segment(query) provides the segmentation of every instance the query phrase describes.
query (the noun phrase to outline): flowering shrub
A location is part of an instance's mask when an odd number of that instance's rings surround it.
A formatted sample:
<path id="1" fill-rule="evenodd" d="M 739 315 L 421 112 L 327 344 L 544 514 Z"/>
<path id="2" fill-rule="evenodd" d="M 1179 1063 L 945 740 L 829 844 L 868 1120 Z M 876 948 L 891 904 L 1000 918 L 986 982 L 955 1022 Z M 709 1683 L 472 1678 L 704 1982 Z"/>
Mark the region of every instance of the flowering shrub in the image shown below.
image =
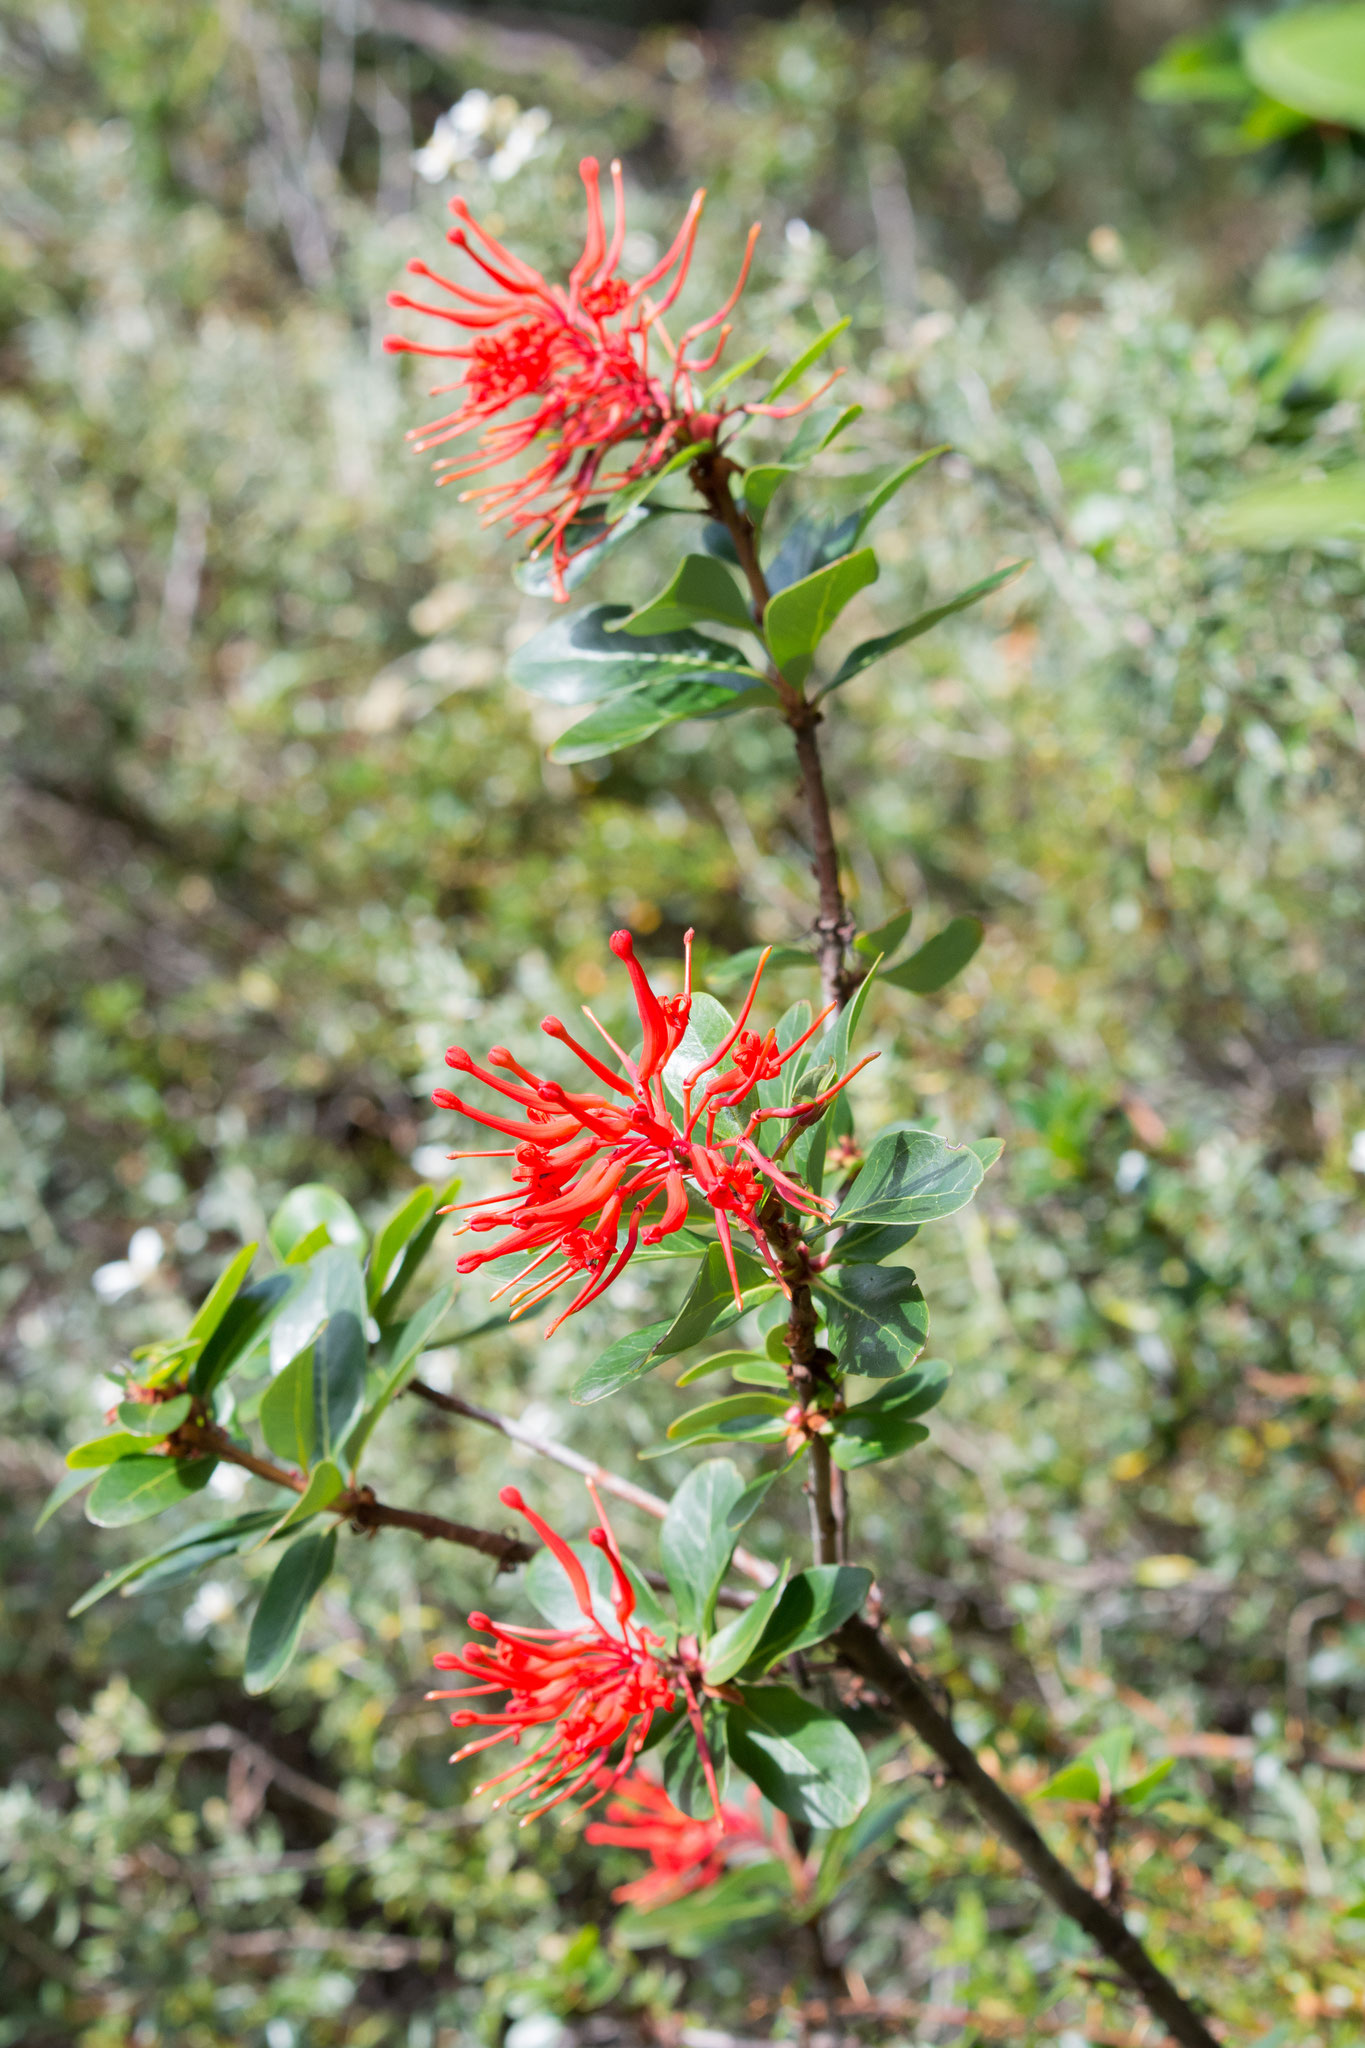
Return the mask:
<path id="1" fill-rule="evenodd" d="M 246 1549 L 270 1547 L 276 1560 L 250 1625 L 245 1684 L 262 1693 L 286 1670 L 345 1531 L 399 1530 L 472 1549 L 522 1580 L 546 1626 L 471 1613 L 475 1641 L 436 1660 L 471 1683 L 432 1695 L 456 1700 L 457 1761 L 508 1744 L 519 1754 L 487 1783 L 528 1822 L 568 1802 L 607 1807 L 588 1834 L 602 1848 L 645 1848 L 653 1869 L 621 1892 L 642 1921 L 699 1910 L 775 1912 L 811 1928 L 860 1827 L 876 1835 L 866 1731 L 905 1723 L 1180 2042 L 1208 2048 L 1214 2037 L 1125 1923 L 1114 1884 L 1084 1888 L 964 1741 L 884 1625 L 871 1566 L 854 1561 L 848 1496 L 854 1473 L 922 1446 L 949 1369 L 925 1358 L 928 1308 L 903 1254 L 921 1229 L 967 1207 L 1001 1148 L 895 1122 L 861 1142 L 846 1091 L 868 1060 L 854 1049 L 873 981 L 912 996 L 943 988 L 975 953 L 981 926 L 960 917 L 904 959 L 910 911 L 859 934 L 845 896 L 819 737 L 833 693 L 882 656 L 1001 585 L 1013 564 L 831 658 L 827 638 L 879 569 L 869 529 L 935 451 L 868 480 L 854 512 L 795 521 L 775 548 L 767 530 L 774 498 L 855 424 L 859 409 L 809 411 L 819 392 L 782 404 L 843 334 L 837 322 L 758 398 L 723 409 L 694 383 L 718 356 L 753 250 L 729 301 L 671 341 L 663 322 L 684 289 L 701 196 L 666 256 L 633 285 L 618 276 L 625 228 L 619 171 L 609 239 L 590 160 L 588 241 L 565 286 L 551 286 L 462 211 L 452 239 L 483 281 L 435 280 L 454 303 L 432 311 L 476 338 L 434 353 L 465 362 L 463 404 L 420 435 L 425 446 L 481 426 L 482 452 L 442 473 L 460 477 L 526 453 L 533 467 L 484 501 L 549 555 L 553 598 L 663 515 L 694 520 L 695 543 L 653 598 L 559 615 L 514 657 L 513 678 L 556 702 L 595 706 L 554 748 L 561 761 L 605 755 L 680 720 L 762 713 L 787 728 L 801 784 L 816 892 L 807 943 L 786 956 L 811 987 L 765 1034 L 748 1028 L 766 959 L 712 964 L 713 984 L 752 977 L 738 1016 L 694 984 L 690 937 L 680 993 L 656 993 L 624 931 L 611 940 L 634 990 L 640 1046 L 626 1049 L 592 1019 L 619 1072 L 550 1018 L 544 1028 L 599 1084 L 586 1092 L 538 1075 L 506 1049 L 447 1057 L 519 1112 L 495 1115 L 442 1090 L 438 1102 L 511 1139 L 513 1189 L 461 1205 L 462 1232 L 503 1234 L 457 1262 L 462 1279 L 514 1254 L 513 1314 L 586 1275 L 554 1327 L 604 1293 L 634 1256 L 688 1268 L 670 1315 L 620 1337 L 578 1374 L 572 1398 L 596 1402 L 733 1329 L 739 1343 L 694 1357 L 677 1384 L 725 1372 L 733 1389 L 674 1419 L 664 1449 L 720 1445 L 756 1462 L 747 1476 L 727 1455 L 701 1459 L 667 1499 L 612 1471 L 591 1474 L 599 1523 L 576 1549 L 508 1487 L 499 1501 L 525 1517 L 541 1544 L 377 1498 L 367 1447 L 393 1401 L 409 1392 L 581 1467 L 576 1455 L 421 1380 L 422 1355 L 442 1342 L 453 1282 L 409 1305 L 424 1260 L 459 1188 L 419 1189 L 368 1239 L 349 1206 L 325 1186 L 298 1187 L 270 1221 L 272 1268 L 253 1280 L 254 1244 L 232 1260 L 182 1337 L 145 1349 L 127 1368 L 108 1432 L 72 1450 L 57 1502 L 91 1483 L 86 1513 L 98 1526 L 128 1525 L 181 1505 L 231 1465 L 276 1490 L 273 1505 L 196 1523 L 93 1587 L 78 1607 L 139 1579 L 164 1583 Z M 1108 1860 L 1122 1821 L 1158 1791 L 1161 1772 L 1129 1775 L 1126 1750 L 1075 1765 Z M 809 1500 L 812 1560 L 803 1568 L 742 1549 L 738 1540 L 773 1489 L 796 1482 Z M 599 1506 L 610 1489 L 659 1519 L 658 1569 L 628 1562 Z M 751 458 L 741 439 L 750 422 L 807 414 L 778 459 Z M 653 494 L 670 477 L 691 496 L 664 509 Z M 655 337 L 673 365 L 667 377 L 648 367 Z M 743 1807 L 726 1801 L 732 1779 L 749 1781 Z"/>

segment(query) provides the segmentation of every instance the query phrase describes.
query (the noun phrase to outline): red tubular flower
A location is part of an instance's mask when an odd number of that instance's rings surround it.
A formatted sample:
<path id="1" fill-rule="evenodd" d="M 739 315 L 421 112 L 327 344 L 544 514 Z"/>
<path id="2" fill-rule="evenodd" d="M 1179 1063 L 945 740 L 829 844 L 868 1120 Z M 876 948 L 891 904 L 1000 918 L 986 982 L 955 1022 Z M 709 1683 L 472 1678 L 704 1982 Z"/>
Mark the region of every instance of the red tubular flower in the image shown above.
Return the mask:
<path id="1" fill-rule="evenodd" d="M 629 282 L 617 274 L 626 232 L 621 164 L 611 164 L 615 220 L 608 240 L 601 201 L 599 163 L 586 157 L 579 166 L 589 202 L 585 247 L 565 284 L 552 284 L 483 229 L 460 196 L 449 203 L 459 222 L 446 236 L 483 274 L 474 290 L 413 259 L 407 269 L 448 295 L 448 303 L 431 304 L 394 291 L 388 304 L 425 315 L 458 330 L 453 347 L 386 336 L 385 349 L 464 363 L 460 379 L 433 387 L 432 397 L 458 388 L 463 396 L 456 409 L 407 436 L 423 451 L 481 429 L 476 450 L 436 460 L 441 483 L 462 481 L 518 457 L 538 443 L 537 458 L 523 475 L 462 494 L 483 501 L 485 524 L 505 517 L 515 531 L 536 529 L 535 552 L 550 547 L 554 595 L 565 601 L 564 572 L 575 552 L 567 536 L 587 504 L 646 476 L 682 447 L 717 439 L 732 412 L 788 417 L 814 402 L 707 410 L 695 379 L 715 366 L 731 330 L 725 321 L 745 285 L 759 228 L 751 229 L 735 288 L 716 313 L 687 327 L 674 343 L 663 321 L 686 281 L 705 193 L 696 192 L 669 251 L 640 278 Z M 667 362 L 652 367 L 649 344 L 656 338 Z M 613 462 L 613 453 L 630 445 L 634 452 Z"/>
<path id="2" fill-rule="evenodd" d="M 721 1875 L 733 1851 L 747 1847 L 781 1851 L 762 1826 L 758 1792 L 751 1792 L 748 1812 L 724 1804 L 713 1818 L 696 1819 L 682 1813 L 657 1784 L 638 1771 L 618 1782 L 602 1822 L 593 1822 L 584 1836 L 593 1846 L 616 1846 L 647 1853 L 652 1867 L 646 1874 L 613 1890 L 612 1899 L 649 1910 L 707 1886 Z"/>
<path id="3" fill-rule="evenodd" d="M 476 1109 L 448 1090 L 435 1090 L 434 1101 L 516 1141 L 513 1147 L 471 1156 L 512 1157 L 515 1191 L 457 1206 L 479 1212 L 463 1225 L 464 1232 L 508 1234 L 457 1261 L 461 1274 L 511 1253 L 528 1253 L 528 1265 L 498 1293 L 514 1290 L 514 1313 L 521 1314 L 575 1275 L 586 1274 L 583 1286 L 545 1334 L 609 1287 L 636 1250 L 647 1209 L 661 1199 L 662 1211 L 643 1231 L 643 1243 L 653 1246 L 685 1223 L 691 1192 L 710 1206 L 738 1302 L 741 1298 L 733 1253 L 731 1221 L 743 1227 L 779 1284 L 787 1288 L 762 1220 L 762 1206 L 772 1191 L 803 1214 L 823 1219 L 833 1208 L 761 1151 L 757 1138 L 763 1123 L 810 1116 L 830 1101 L 868 1061 L 864 1060 L 822 1094 L 788 1108 L 755 1106 L 742 1124 L 733 1114 L 762 1081 L 773 1080 L 819 1029 L 833 1008 L 831 1004 L 789 1048 L 779 1051 L 773 1030 L 762 1036 L 745 1028 L 768 956 L 764 951 L 737 1021 L 717 1049 L 678 1081 L 681 1110 L 675 1113 L 664 1090 L 663 1070 L 683 1041 L 691 1008 L 691 932 L 686 933 L 684 990 L 680 996 L 658 997 L 635 957 L 630 932 L 618 931 L 609 942 L 631 977 L 644 1042 L 637 1062 L 624 1052 L 584 1009 L 623 1069 L 620 1076 L 574 1039 L 558 1018 L 545 1018 L 541 1029 L 567 1046 L 610 1094 L 570 1091 L 525 1069 L 506 1048 L 494 1046 L 483 1069 L 460 1047 L 447 1051 L 447 1064 L 480 1080 L 518 1108 L 518 1118 Z"/>
<path id="4" fill-rule="evenodd" d="M 590 1481 L 589 1491 L 602 1522 L 588 1538 L 605 1555 L 614 1581 L 615 1630 L 595 1612 L 586 1573 L 570 1546 L 527 1505 L 516 1488 L 506 1487 L 498 1495 L 504 1505 L 524 1515 L 563 1567 L 585 1619 L 571 1630 L 502 1625 L 475 1611 L 468 1625 L 493 1637 L 492 1647 L 477 1642 L 434 1657 L 437 1669 L 457 1671 L 477 1682 L 459 1690 L 429 1692 L 428 1699 L 469 1700 L 506 1692 L 504 1705 L 489 1712 L 462 1706 L 450 1715 L 453 1727 L 490 1729 L 466 1742 L 451 1759 L 453 1763 L 507 1740 L 518 1746 L 527 1731 L 546 1731 L 546 1738 L 521 1761 L 476 1788 L 479 1792 L 517 1780 L 494 1804 L 524 1795 L 539 1801 L 521 1824 L 570 1798 L 591 1782 L 596 1788 L 590 1806 L 630 1770 L 648 1734 L 654 1712 L 671 1710 L 676 1696 L 668 1674 L 654 1655 L 663 1641 L 633 1620 L 635 1595 L 600 1500 Z M 624 1753 L 614 1769 L 603 1769 L 609 1750 L 624 1740 Z"/>

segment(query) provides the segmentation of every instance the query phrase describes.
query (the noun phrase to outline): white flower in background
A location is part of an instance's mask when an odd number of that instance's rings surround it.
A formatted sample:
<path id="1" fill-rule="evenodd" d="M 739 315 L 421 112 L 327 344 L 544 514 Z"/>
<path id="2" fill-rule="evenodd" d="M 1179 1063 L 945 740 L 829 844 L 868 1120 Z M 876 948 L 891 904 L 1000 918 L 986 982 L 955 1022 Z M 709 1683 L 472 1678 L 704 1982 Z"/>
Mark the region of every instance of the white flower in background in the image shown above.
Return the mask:
<path id="1" fill-rule="evenodd" d="M 523 110 L 510 95 L 493 96 L 479 88 L 473 88 L 437 119 L 431 138 L 412 158 L 414 167 L 423 180 L 435 184 L 452 175 L 467 175 L 482 167 L 496 183 L 513 177 L 537 152 L 550 126 L 550 113 L 540 106 Z"/>
<path id="2" fill-rule="evenodd" d="M 161 1234 L 153 1226 L 143 1226 L 134 1232 L 130 1240 L 126 1258 L 103 1265 L 92 1275 L 92 1287 L 102 1301 L 112 1303 L 143 1285 L 159 1266 L 165 1253 Z"/>
<path id="3" fill-rule="evenodd" d="M 1115 1187 L 1120 1195 L 1132 1194 L 1141 1184 L 1147 1174 L 1148 1162 L 1146 1154 L 1139 1150 L 1132 1149 L 1123 1151 L 1118 1160 L 1114 1175 Z"/>
<path id="4" fill-rule="evenodd" d="M 1365 1174 L 1365 1128 L 1354 1133 L 1349 1150 L 1348 1161 L 1350 1167 L 1355 1173 Z"/>
<path id="5" fill-rule="evenodd" d="M 185 1635 L 194 1640 L 201 1638 L 211 1629 L 226 1620 L 235 1610 L 236 1598 L 228 1586 L 214 1579 L 204 1583 L 183 1615 L 182 1626 Z"/>
<path id="6" fill-rule="evenodd" d="M 423 1179 L 445 1183 L 451 1176 L 450 1155 L 445 1145 L 432 1143 L 417 1146 L 410 1156 L 410 1165 Z"/>

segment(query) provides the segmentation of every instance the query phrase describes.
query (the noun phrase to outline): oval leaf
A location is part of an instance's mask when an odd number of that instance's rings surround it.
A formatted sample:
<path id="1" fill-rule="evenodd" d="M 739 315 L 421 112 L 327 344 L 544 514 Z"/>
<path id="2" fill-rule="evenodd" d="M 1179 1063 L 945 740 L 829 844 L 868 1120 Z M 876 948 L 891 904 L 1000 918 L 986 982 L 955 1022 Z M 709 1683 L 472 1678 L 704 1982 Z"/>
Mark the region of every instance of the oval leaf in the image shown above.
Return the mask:
<path id="1" fill-rule="evenodd" d="M 730 1561 L 737 1534 L 727 1526 L 727 1515 L 744 1490 L 744 1482 L 737 1468 L 725 1458 L 704 1462 L 689 1475 L 670 1502 L 660 1535 L 660 1556 L 676 1604 L 680 1629 L 685 1634 L 703 1634 L 709 1624 L 715 1596 Z"/>
<path id="2" fill-rule="evenodd" d="M 984 1176 L 980 1158 L 967 1146 L 953 1146 L 933 1132 L 905 1129 L 888 1131 L 876 1140 L 835 1219 L 836 1228 L 855 1223 L 898 1224 L 924 1223 L 954 1213 L 968 1204 Z"/>
<path id="3" fill-rule="evenodd" d="M 822 1277 L 817 1288 L 826 1310 L 827 1339 L 843 1370 L 884 1379 L 902 1373 L 916 1360 L 928 1337 L 928 1311 L 914 1274 L 907 1268 L 854 1265 L 833 1268 Z"/>
<path id="4" fill-rule="evenodd" d="M 259 1696 L 279 1680 L 294 1655 L 308 1608 L 333 1568 L 336 1546 L 336 1529 L 300 1537 L 281 1556 L 266 1587 L 252 1621 L 248 1639 L 244 1682 L 247 1693 Z"/>
<path id="5" fill-rule="evenodd" d="M 773 660 L 790 683 L 799 684 L 810 670 L 816 648 L 843 609 L 856 594 L 876 580 L 880 569 L 872 549 L 865 548 L 835 561 L 783 589 L 770 600 L 764 615 L 764 630 Z"/>
<path id="6" fill-rule="evenodd" d="M 105 1471 L 93 1489 L 86 1506 L 86 1517 L 97 1526 L 116 1527 L 154 1516 L 181 1502 L 205 1486 L 218 1460 L 211 1457 L 188 1460 L 143 1454 L 124 1457 Z"/>
<path id="7" fill-rule="evenodd" d="M 820 1828 L 837 1828 L 851 1824 L 866 1803 L 871 1789 L 869 1768 L 859 1742 L 842 1721 L 783 1685 L 743 1689 L 743 1704 L 731 1707 L 728 1725 L 731 1758 L 770 1802 L 790 1817 Z"/>

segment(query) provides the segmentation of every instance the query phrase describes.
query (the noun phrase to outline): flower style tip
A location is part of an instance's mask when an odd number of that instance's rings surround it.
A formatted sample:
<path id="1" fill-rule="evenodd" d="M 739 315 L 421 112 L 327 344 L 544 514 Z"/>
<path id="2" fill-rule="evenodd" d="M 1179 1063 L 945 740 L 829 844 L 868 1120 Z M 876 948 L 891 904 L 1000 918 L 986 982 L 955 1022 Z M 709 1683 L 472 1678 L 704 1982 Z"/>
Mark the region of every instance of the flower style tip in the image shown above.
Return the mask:
<path id="1" fill-rule="evenodd" d="M 467 1214 L 461 1233 L 505 1233 L 457 1261 L 462 1274 L 513 1253 L 525 1254 L 527 1265 L 493 1297 L 510 1294 L 515 1318 L 575 1279 L 579 1290 L 546 1330 L 547 1336 L 613 1284 L 640 1244 L 655 1246 L 685 1225 L 694 1200 L 710 1211 L 739 1306 L 743 1304 L 733 1248 L 733 1226 L 743 1230 L 780 1287 L 787 1285 L 768 1234 L 765 1205 L 776 1197 L 802 1215 L 823 1220 L 833 1208 L 768 1155 L 756 1141 L 767 1121 L 812 1118 L 847 1085 L 866 1060 L 814 1098 L 786 1107 L 753 1105 L 758 1083 L 775 1079 L 817 1033 L 833 1006 L 821 1012 L 795 1043 L 780 1049 L 774 1030 L 761 1035 L 746 1028 L 769 953 L 765 950 L 735 1024 L 707 1058 L 683 1071 L 677 1065 L 692 1010 L 689 931 L 683 993 L 660 996 L 635 956 L 633 936 L 623 929 L 608 942 L 630 976 L 642 1037 L 638 1058 L 629 1056 L 585 1010 L 621 1071 L 578 1042 L 558 1018 L 543 1019 L 542 1031 L 568 1048 L 605 1092 L 571 1090 L 531 1072 L 500 1047 L 482 1068 L 462 1048 L 451 1048 L 446 1061 L 503 1097 L 515 1116 L 473 1107 L 448 1091 L 435 1091 L 434 1100 L 515 1141 L 485 1156 L 514 1158 L 511 1191 L 459 1205 Z"/>
<path id="2" fill-rule="evenodd" d="M 459 389 L 456 407 L 408 436 L 423 452 L 477 433 L 476 446 L 435 460 L 440 483 L 464 483 L 529 453 L 531 466 L 509 480 L 479 485 L 462 494 L 480 503 L 485 524 L 501 520 L 532 537 L 532 554 L 548 550 L 553 595 L 566 601 L 565 573 L 575 555 L 602 537 L 601 501 L 661 468 L 677 449 L 717 441 L 731 415 L 776 409 L 751 405 L 706 411 L 697 378 L 716 365 L 729 332 L 726 320 L 747 282 L 758 226 L 751 230 L 736 284 L 721 308 L 672 339 L 664 321 L 687 279 L 705 194 L 698 189 L 670 246 L 646 274 L 629 281 L 618 274 L 626 238 L 624 184 L 619 161 L 610 165 L 614 222 L 607 236 L 598 161 L 586 156 L 579 166 L 588 206 L 584 246 L 565 283 L 552 282 L 501 244 L 478 222 L 462 196 L 449 202 L 459 224 L 446 237 L 477 273 L 472 286 L 413 259 L 408 271 L 436 288 L 436 302 L 391 291 L 389 306 L 443 324 L 445 343 L 387 335 L 384 349 L 462 365 L 455 383 L 433 386 L 432 395 Z M 696 344 L 719 328 L 719 340 L 699 355 Z M 649 353 L 656 339 L 664 360 L 654 366 Z"/>
<path id="3" fill-rule="evenodd" d="M 475 1682 L 466 1688 L 430 1691 L 426 1697 L 467 1702 L 506 1694 L 501 1706 L 489 1710 L 462 1704 L 450 1715 L 456 1730 L 479 1730 L 452 1756 L 452 1763 L 507 1741 L 520 1748 L 523 1736 L 544 1736 L 528 1755 L 475 1790 L 506 1786 L 494 1804 L 525 1796 L 533 1802 L 523 1824 L 593 1785 L 592 1805 L 633 1767 L 657 1711 L 670 1711 L 677 1698 L 669 1674 L 655 1653 L 663 1647 L 659 1638 L 633 1620 L 634 1597 L 615 1538 L 594 1489 L 588 1487 L 603 1524 L 589 1538 L 607 1555 L 616 1585 L 614 1628 L 594 1605 L 583 1565 L 567 1542 L 527 1505 L 516 1487 L 502 1488 L 499 1500 L 523 1514 L 551 1548 L 569 1580 L 583 1619 L 574 1629 L 538 1628 L 496 1623 L 480 1611 L 468 1615 L 469 1628 L 493 1640 L 434 1656 L 435 1669 L 458 1672 Z M 620 1743 L 620 1761 L 610 1769 L 606 1759 Z"/>

